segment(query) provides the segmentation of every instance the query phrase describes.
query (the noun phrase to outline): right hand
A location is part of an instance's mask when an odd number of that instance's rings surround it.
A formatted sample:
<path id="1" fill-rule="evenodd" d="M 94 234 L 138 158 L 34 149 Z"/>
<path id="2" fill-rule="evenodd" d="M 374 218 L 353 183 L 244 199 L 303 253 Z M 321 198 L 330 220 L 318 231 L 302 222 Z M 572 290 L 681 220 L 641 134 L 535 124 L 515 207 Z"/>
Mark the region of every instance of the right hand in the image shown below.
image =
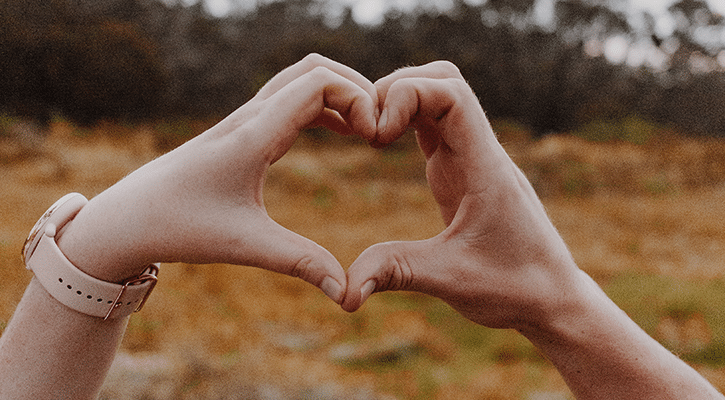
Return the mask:
<path id="1" fill-rule="evenodd" d="M 380 243 L 365 250 L 348 270 L 348 288 L 342 307 L 349 312 L 358 309 L 372 293 L 393 290 L 417 291 L 441 298 L 472 321 L 491 327 L 522 329 L 529 325 L 540 323 L 566 301 L 567 293 L 573 292 L 581 276 L 564 243 L 549 220 L 542 205 L 528 181 L 499 144 L 477 98 L 454 65 L 446 62 L 436 62 L 424 66 L 402 69 L 375 83 L 382 110 L 375 141 L 380 144 L 390 143 L 402 135 L 409 126 L 415 128 L 418 142 L 427 160 L 427 178 L 447 228 L 435 237 L 422 241 Z"/>

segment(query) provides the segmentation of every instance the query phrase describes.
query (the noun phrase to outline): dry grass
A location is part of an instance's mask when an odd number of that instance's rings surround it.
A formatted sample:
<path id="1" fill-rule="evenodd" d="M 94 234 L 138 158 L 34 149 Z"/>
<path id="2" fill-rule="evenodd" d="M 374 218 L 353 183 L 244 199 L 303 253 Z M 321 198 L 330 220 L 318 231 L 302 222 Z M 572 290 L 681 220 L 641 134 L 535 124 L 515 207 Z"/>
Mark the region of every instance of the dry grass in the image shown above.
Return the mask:
<path id="1" fill-rule="evenodd" d="M 360 311 L 347 315 L 315 289 L 298 280 L 249 268 L 225 265 L 195 266 L 176 264 L 163 266 L 160 283 L 146 308 L 133 318 L 103 395 L 107 399 L 522 399 L 567 399 L 571 396 L 557 373 L 527 342 L 512 332 L 488 330 L 470 324 L 437 300 L 411 293 L 375 295 Z M 531 178 L 580 265 L 610 290 L 613 297 L 651 333 L 678 351 L 702 356 L 697 366 L 718 388 L 725 389 L 725 359 L 717 358 L 718 342 L 725 338 L 725 321 L 705 296 L 714 296 L 723 279 L 725 252 L 725 143 L 670 139 L 643 146 L 623 144 L 592 144 L 565 137 L 552 137 L 540 142 L 519 141 L 510 145 L 510 152 Z M 330 146 L 315 140 L 302 140 L 270 170 L 265 199 L 270 215 L 283 225 L 324 245 L 346 266 L 364 249 L 378 241 L 424 239 L 443 229 L 436 206 L 426 186 L 421 155 L 403 146 L 379 152 L 347 141 Z M 19 251 L 27 231 L 48 205 L 70 190 L 92 196 L 158 155 L 157 133 L 155 128 L 104 126 L 104 133 L 79 137 L 77 128 L 57 122 L 40 152 L 0 165 L 0 323 L 8 321 L 30 277 L 21 264 Z M 654 297 L 657 307 L 637 308 Z M 717 285 L 699 292 L 699 285 Z"/>

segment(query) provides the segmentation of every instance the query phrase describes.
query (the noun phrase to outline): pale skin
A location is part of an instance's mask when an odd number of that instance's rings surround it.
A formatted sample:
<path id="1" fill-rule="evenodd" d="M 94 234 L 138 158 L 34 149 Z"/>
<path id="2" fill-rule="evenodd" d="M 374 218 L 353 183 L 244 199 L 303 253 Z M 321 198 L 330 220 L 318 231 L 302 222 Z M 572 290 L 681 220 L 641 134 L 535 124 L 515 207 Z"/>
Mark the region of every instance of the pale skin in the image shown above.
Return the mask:
<path id="1" fill-rule="evenodd" d="M 415 128 L 419 144 L 427 160 L 427 178 L 447 228 L 432 239 L 414 242 L 393 242 L 374 245 L 363 252 L 348 270 L 348 288 L 342 307 L 352 313 L 373 293 L 389 290 L 416 291 L 439 297 L 472 321 L 488 327 L 516 329 L 541 350 L 554 364 L 578 399 L 720 399 L 724 398 L 704 378 L 646 334 L 602 292 L 596 283 L 577 267 L 565 244 L 548 218 L 542 205 L 528 181 L 499 144 L 475 96 L 454 65 L 443 61 L 423 66 L 400 70 L 375 83 L 382 108 L 376 141 L 383 144 L 394 141 L 410 126 Z"/>
<path id="2" fill-rule="evenodd" d="M 211 129 L 175 150 L 146 165 L 91 200 L 68 226 L 58 241 L 59 248 L 77 267 L 98 278 L 118 282 L 139 274 L 149 262 L 179 261 L 200 264 L 221 262 L 258 267 L 300 278 L 320 288 L 334 301 L 340 302 L 346 289 L 346 275 L 338 261 L 321 246 L 280 226 L 266 214 L 262 194 L 267 168 L 288 151 L 301 130 L 310 126 L 324 125 L 342 134 L 355 134 L 373 140 L 376 130 L 376 91 L 372 83 L 351 69 L 313 54 L 277 75 L 251 100 Z M 93 399 L 97 396 L 126 326 L 126 319 L 103 320 L 75 312 L 57 302 L 33 278 L 0 341 L 0 399 Z"/>
<path id="3" fill-rule="evenodd" d="M 90 201 L 59 237 L 59 247 L 76 266 L 98 278 L 118 282 L 140 273 L 149 262 L 226 263 L 253 266 L 298 277 L 316 286 L 348 312 L 356 311 L 372 293 L 393 290 L 413 290 L 441 298 L 472 321 L 488 327 L 518 329 L 551 360 L 579 399 L 723 399 L 706 380 L 651 338 L 624 314 L 575 263 L 527 180 L 498 143 L 474 94 L 453 64 L 441 62 L 399 70 L 373 84 L 350 68 L 313 54 L 277 75 L 251 100 L 213 128 L 179 148 L 146 165 Z M 262 189 L 267 168 L 286 153 L 302 129 L 320 124 L 342 134 L 356 134 L 378 147 L 394 141 L 412 125 L 427 160 L 427 177 L 447 228 L 438 235 L 425 241 L 381 243 L 368 249 L 345 271 L 330 253 L 313 242 L 282 227 L 268 217 L 263 204 Z M 127 319 L 102 320 L 72 311 L 54 299 L 33 279 L 0 341 L 0 399 L 96 398 L 125 329 Z"/>

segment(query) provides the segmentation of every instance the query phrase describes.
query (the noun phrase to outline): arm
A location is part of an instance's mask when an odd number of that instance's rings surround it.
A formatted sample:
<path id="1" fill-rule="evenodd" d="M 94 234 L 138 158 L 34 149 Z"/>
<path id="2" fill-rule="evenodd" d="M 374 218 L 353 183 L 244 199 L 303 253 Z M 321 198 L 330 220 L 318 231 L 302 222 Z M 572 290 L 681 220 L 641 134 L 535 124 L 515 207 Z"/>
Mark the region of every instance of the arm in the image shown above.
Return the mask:
<path id="1" fill-rule="evenodd" d="M 346 287 L 346 274 L 333 256 L 317 244 L 281 227 L 268 217 L 263 205 L 262 190 L 267 168 L 289 149 L 301 129 L 314 125 L 324 125 L 344 134 L 357 134 L 370 139 L 374 136 L 376 92 L 371 82 L 347 67 L 313 55 L 283 71 L 274 78 L 250 101 L 208 131 L 175 150 L 146 165 L 91 200 L 67 226 L 57 242 L 60 249 L 71 262 L 86 273 L 102 280 L 117 282 L 139 274 L 150 262 L 230 263 L 258 267 L 302 278 L 321 289 L 336 302 L 340 302 Z M 75 312 L 58 302 L 33 278 L 0 341 L 0 399 L 91 399 L 97 396 L 126 326 L 127 318 L 104 320 Z"/>
<path id="2" fill-rule="evenodd" d="M 436 236 L 424 241 L 383 243 L 366 249 L 348 270 L 348 288 L 342 308 L 353 312 L 374 292 L 390 290 L 409 290 L 422 292 L 441 298 L 472 321 L 488 327 L 516 329 L 528 338 L 553 362 L 577 397 L 583 399 L 684 399 L 723 398 L 705 379 L 651 338 L 623 313 L 576 264 L 529 183 L 498 143 L 476 97 L 453 64 L 437 62 L 425 66 L 400 70 L 376 83 L 379 101 L 383 105 L 375 142 L 382 144 L 393 142 L 410 126 L 415 127 L 418 142 L 427 160 L 427 179 L 448 228 Z"/>

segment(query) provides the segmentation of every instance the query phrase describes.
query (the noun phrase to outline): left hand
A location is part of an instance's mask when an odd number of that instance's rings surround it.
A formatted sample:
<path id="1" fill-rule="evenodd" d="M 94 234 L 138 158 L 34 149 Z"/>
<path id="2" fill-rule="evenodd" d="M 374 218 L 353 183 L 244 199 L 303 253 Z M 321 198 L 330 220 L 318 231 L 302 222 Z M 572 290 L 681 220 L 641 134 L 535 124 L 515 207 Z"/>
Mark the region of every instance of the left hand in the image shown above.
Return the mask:
<path id="1" fill-rule="evenodd" d="M 150 262 L 227 263 L 251 266 L 298 277 L 320 288 L 334 301 L 341 302 L 346 288 L 346 275 L 339 263 L 329 252 L 314 242 L 284 228 L 269 217 L 264 206 L 262 192 L 268 167 L 287 152 L 303 129 L 320 124 L 342 134 L 356 134 L 372 142 L 376 134 L 377 92 L 372 83 L 354 70 L 318 55 L 311 55 L 276 75 L 256 96 L 208 131 L 136 171 L 90 201 L 60 238 L 59 245 L 69 259 L 86 272 L 102 279 L 118 281 L 137 274 Z"/>

